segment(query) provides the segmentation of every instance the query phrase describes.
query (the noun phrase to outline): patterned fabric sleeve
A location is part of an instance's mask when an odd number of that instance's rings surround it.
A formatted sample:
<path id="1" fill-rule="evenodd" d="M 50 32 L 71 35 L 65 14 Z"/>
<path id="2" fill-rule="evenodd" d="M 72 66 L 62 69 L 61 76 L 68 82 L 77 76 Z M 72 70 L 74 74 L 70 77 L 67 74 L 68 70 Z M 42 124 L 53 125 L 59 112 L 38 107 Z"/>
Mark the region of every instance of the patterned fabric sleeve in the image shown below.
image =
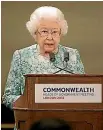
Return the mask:
<path id="1" fill-rule="evenodd" d="M 79 54 L 78 50 L 76 48 L 75 54 L 76 52 L 76 73 L 79 74 L 85 74 L 84 67 Z"/>
<path id="2" fill-rule="evenodd" d="M 13 57 L 11 64 L 11 66 L 8 76 L 5 89 L 4 94 L 2 98 L 3 103 L 8 107 L 12 109 L 13 107 L 13 102 L 14 102 L 20 97 L 21 93 L 21 89 L 22 81 L 21 83 L 22 77 L 21 71 L 20 58 L 19 51 L 18 50 L 14 52 Z"/>

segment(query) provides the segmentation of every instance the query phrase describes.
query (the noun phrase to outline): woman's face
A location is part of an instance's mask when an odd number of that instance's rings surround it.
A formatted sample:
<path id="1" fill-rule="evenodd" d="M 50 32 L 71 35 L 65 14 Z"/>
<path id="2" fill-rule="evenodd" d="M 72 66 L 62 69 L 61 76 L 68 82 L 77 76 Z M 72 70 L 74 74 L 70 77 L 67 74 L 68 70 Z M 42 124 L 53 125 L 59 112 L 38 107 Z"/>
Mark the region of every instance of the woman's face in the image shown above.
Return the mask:
<path id="1" fill-rule="evenodd" d="M 43 54 L 45 53 L 56 52 L 58 49 L 58 43 L 60 42 L 61 32 L 60 26 L 58 22 L 56 20 L 50 19 L 42 19 L 40 22 L 39 26 L 38 24 L 38 29 L 35 35 L 35 39 L 37 43 L 38 43 L 40 48 L 40 52 Z"/>

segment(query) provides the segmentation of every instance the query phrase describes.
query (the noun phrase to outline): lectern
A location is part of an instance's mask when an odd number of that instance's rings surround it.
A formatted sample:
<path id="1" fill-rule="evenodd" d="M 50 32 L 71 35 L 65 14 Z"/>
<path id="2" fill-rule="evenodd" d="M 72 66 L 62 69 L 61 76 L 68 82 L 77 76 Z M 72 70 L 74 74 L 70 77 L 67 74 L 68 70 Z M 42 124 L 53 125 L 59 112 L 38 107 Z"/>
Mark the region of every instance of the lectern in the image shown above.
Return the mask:
<path id="1" fill-rule="evenodd" d="M 30 125 L 34 122 L 40 119 L 45 118 L 53 117 L 54 118 L 60 118 L 66 120 L 72 128 L 74 130 L 103 130 L 103 75 L 63 75 L 59 74 L 55 75 L 41 75 L 27 74 L 29 75 L 25 75 L 25 89 L 23 94 L 14 104 L 14 108 L 13 106 L 14 111 L 16 126 L 18 130 L 29 130 Z M 89 101 L 89 97 L 88 100 L 86 103 L 81 102 L 77 103 L 72 102 L 72 100 L 69 104 L 68 101 L 65 103 L 53 103 L 47 102 L 49 103 L 43 102 L 37 102 L 35 99 L 35 86 L 39 84 L 69 84 L 92 84 L 98 85 L 96 86 L 97 88 L 100 83 L 102 89 L 101 90 L 101 102 L 97 103 L 99 102 L 88 103 Z M 38 94 L 37 92 L 36 95 Z"/>

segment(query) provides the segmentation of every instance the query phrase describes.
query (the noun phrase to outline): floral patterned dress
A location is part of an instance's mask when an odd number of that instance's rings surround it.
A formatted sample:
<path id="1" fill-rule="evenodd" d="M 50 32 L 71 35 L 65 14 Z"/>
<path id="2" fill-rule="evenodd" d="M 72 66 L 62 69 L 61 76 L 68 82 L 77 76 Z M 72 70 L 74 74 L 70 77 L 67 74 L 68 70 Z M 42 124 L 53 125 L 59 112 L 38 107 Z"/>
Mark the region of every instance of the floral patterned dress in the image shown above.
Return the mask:
<path id="1" fill-rule="evenodd" d="M 25 87 L 25 79 L 23 75 L 28 74 L 54 74 L 52 73 L 61 74 L 68 74 L 68 70 L 69 71 L 75 74 L 84 74 L 84 68 L 81 60 L 80 57 L 78 50 L 76 49 L 71 48 L 63 46 L 59 44 L 58 48 L 59 48 L 57 53 L 55 55 L 55 61 L 54 63 L 50 61 L 50 59 L 46 57 L 44 57 L 40 55 L 39 46 L 38 44 L 33 44 L 35 45 L 18 50 L 15 51 L 13 55 L 13 59 L 12 60 L 10 69 L 7 80 L 5 89 L 4 94 L 2 98 L 3 103 L 8 107 L 12 109 L 13 105 L 13 101 L 14 102 L 23 94 Z M 64 63 L 64 52 L 69 52 L 69 60 L 66 68 L 67 71 L 63 71 L 65 70 L 58 71 L 60 70 L 56 67 L 64 68 L 65 64 Z M 56 73 L 57 72 L 59 73 Z"/>

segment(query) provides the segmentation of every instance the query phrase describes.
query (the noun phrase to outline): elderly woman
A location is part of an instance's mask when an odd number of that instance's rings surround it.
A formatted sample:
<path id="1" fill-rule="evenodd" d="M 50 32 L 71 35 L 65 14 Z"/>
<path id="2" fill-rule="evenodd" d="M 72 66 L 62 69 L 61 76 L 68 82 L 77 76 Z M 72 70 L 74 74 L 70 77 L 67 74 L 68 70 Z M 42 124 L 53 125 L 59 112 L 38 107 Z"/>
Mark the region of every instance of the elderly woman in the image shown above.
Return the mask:
<path id="1" fill-rule="evenodd" d="M 53 73 L 60 74 L 68 74 L 66 73 L 75 74 L 83 74 L 84 72 L 84 68 L 80 58 L 80 56 L 77 50 L 78 49 L 74 49 L 58 44 L 60 43 L 60 39 L 65 35 L 66 35 L 68 28 L 67 22 L 64 17 L 63 13 L 58 9 L 54 7 L 52 7 L 44 6 L 37 9 L 31 14 L 30 19 L 31 20 L 26 23 L 26 26 L 30 33 L 34 38 L 36 44 L 33 45 L 29 47 L 23 49 L 17 50 L 14 53 L 12 62 L 6 85 L 5 91 L 2 99 L 4 104 L 9 107 L 12 108 L 13 104 L 13 102 L 17 100 L 24 91 L 24 86 L 25 80 L 23 75 L 26 74 L 55 74 Z"/>

